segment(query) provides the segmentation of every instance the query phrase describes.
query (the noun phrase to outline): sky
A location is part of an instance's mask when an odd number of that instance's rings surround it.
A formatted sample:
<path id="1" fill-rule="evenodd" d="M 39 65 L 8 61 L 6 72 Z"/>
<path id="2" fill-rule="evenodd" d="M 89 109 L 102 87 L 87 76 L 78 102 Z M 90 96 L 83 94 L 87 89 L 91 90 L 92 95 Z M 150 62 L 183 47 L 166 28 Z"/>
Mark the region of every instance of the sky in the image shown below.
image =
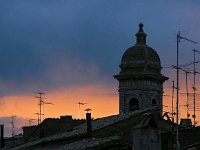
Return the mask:
<path id="1" fill-rule="evenodd" d="M 39 111 L 38 101 L 35 97 L 39 91 L 44 92 L 44 100 L 55 105 L 45 105 L 45 117 L 58 117 L 62 115 L 72 115 L 74 119 L 78 117 L 78 102 L 84 102 L 88 104 L 81 106 L 81 118 L 84 118 L 84 109 L 91 108 L 94 119 L 95 118 L 116 114 L 118 113 L 118 83 L 112 76 L 119 73 L 119 65 L 123 54 L 127 48 L 135 44 L 135 34 L 138 30 L 138 25 L 141 21 L 144 25 L 144 30 L 147 35 L 147 44 L 156 50 L 160 57 L 162 65 L 164 67 L 168 67 L 176 64 L 176 35 L 179 30 L 182 36 L 200 43 L 200 11 L 199 7 L 200 3 L 198 0 L 189 1 L 183 0 L 172 0 L 166 1 L 154 0 L 150 1 L 146 0 L 85 0 L 55 0 L 17 0 L 1 0 L 0 3 L 0 124 L 4 123 L 6 127 L 6 136 L 11 136 L 11 116 L 15 115 L 16 134 L 22 129 L 18 128 L 23 125 L 28 125 L 28 119 L 38 119 L 34 113 Z M 192 61 L 193 57 L 192 49 L 200 49 L 198 44 L 193 44 L 187 41 L 180 41 L 180 64 L 184 64 Z M 171 92 L 172 80 L 176 80 L 175 70 L 166 68 L 163 68 L 162 72 L 165 76 L 171 77 L 164 85 L 164 94 L 169 96 L 164 97 L 164 105 L 168 106 L 166 110 L 170 109 Z M 185 92 L 185 83 L 184 74 L 181 72 L 181 81 L 180 92 Z M 190 74 L 189 79 L 189 89 L 192 90 L 192 77 Z M 183 107 L 181 114 L 184 118 L 185 112 Z M 197 89 L 199 84 L 197 79 Z M 180 104 L 184 104 L 184 99 Z M 197 59 L 200 57 L 197 53 Z"/>

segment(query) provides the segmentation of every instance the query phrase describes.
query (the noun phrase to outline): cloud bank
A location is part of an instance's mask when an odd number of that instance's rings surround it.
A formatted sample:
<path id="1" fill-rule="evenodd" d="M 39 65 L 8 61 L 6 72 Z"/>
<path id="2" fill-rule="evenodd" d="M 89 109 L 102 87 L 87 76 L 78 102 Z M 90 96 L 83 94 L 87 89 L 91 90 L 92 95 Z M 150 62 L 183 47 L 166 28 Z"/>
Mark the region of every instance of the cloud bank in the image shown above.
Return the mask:
<path id="1" fill-rule="evenodd" d="M 154 2 L 142 1 L 132 1 L 130 0 L 117 2 L 113 0 L 109 1 L 71 1 L 73 0 L 66 1 L 62 0 L 54 1 L 41 1 L 37 0 L 33 1 L 0 1 L 0 84 L 0 96 L 4 96 L 12 94 L 32 93 L 34 91 L 43 90 L 47 91 L 62 87 L 68 87 L 76 85 L 102 84 L 107 85 L 117 85 L 112 75 L 117 74 L 119 70 L 118 66 L 123 52 L 130 46 L 134 45 L 135 41 L 134 35 L 137 31 L 139 22 L 144 22 L 144 29 L 148 36 L 146 43 L 156 49 L 161 58 L 162 64 L 165 66 L 175 63 L 176 35 L 178 30 L 184 31 L 182 34 L 199 42 L 200 31 L 196 29 L 200 25 L 198 1 L 193 2 L 183 1 L 181 3 L 172 1 L 162 2 L 155 0 Z M 195 46 L 182 42 L 181 62 L 189 61 L 192 57 L 191 50 Z M 171 74 L 165 71 L 166 75 Z"/>

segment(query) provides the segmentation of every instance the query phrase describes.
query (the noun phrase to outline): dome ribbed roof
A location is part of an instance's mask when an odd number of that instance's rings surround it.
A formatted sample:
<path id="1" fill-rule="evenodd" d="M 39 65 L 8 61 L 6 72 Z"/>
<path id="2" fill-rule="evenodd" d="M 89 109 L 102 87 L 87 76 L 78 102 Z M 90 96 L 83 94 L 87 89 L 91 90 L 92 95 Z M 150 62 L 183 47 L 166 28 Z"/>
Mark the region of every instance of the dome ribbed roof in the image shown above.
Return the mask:
<path id="1" fill-rule="evenodd" d="M 151 73 L 149 72 L 159 73 L 160 75 L 161 65 L 159 56 L 157 53 L 154 49 L 146 45 L 146 35 L 143 30 L 143 24 L 139 24 L 139 30 L 136 35 L 136 42 L 135 46 L 129 47 L 122 56 L 121 63 L 120 67 L 123 69 L 127 69 L 126 71 L 126 73 L 129 68 L 137 68 L 137 70 L 144 72 L 142 71 Z M 141 69 L 142 67 L 144 69 Z M 140 69 L 138 69 L 139 67 Z"/>
<path id="2" fill-rule="evenodd" d="M 152 48 L 148 46 L 144 45 L 145 46 L 139 45 L 135 45 L 137 46 L 133 46 L 127 49 L 123 55 L 121 61 L 121 65 L 128 65 L 141 64 L 148 63 L 152 65 L 157 65 L 155 66 L 160 67 L 160 60 L 159 56 L 156 51 Z"/>

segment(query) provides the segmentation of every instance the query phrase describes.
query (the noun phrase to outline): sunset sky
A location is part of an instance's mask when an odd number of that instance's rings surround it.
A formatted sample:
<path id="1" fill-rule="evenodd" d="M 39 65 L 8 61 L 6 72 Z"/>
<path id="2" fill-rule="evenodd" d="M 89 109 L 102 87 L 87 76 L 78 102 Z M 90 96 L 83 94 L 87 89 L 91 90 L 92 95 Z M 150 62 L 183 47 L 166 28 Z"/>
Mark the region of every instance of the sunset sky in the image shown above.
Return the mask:
<path id="1" fill-rule="evenodd" d="M 84 118 L 84 109 L 91 108 L 93 117 L 96 118 L 110 115 L 118 113 L 118 83 L 112 76 L 118 74 L 121 57 L 127 48 L 135 44 L 135 34 L 138 30 L 138 23 L 143 22 L 144 26 L 144 30 L 147 35 L 147 44 L 156 50 L 160 56 L 163 67 L 167 67 L 176 64 L 176 33 L 181 30 L 181 35 L 200 43 L 200 1 L 172 0 L 165 1 L 155 0 L 150 1 L 146 0 L 85 0 L 24 0 L 7 0 L 5 1 L 0 1 L 0 101 L 0 124 L 5 124 L 6 132 L 6 136 L 11 136 L 11 116 L 16 115 L 15 121 L 16 125 L 16 133 L 20 132 L 19 126 L 29 125 L 28 119 L 37 119 L 37 115 L 33 114 L 39 111 L 38 101 L 35 97 L 39 91 L 45 92 L 44 100 L 56 105 L 44 105 L 45 117 L 53 117 L 57 118 L 61 115 L 72 115 L 74 119 L 78 117 L 78 102 L 84 102 L 88 104 L 81 106 L 81 118 Z M 170 78 L 164 85 L 164 94 L 169 96 L 164 97 L 165 112 L 171 110 L 171 92 L 172 80 L 176 79 L 175 69 L 163 69 L 162 73 Z M 192 61 L 193 57 L 192 49 L 196 48 L 200 50 L 199 44 L 194 45 L 186 41 L 180 42 L 180 64 L 184 64 Z M 181 73 L 181 81 L 180 92 L 185 92 L 185 75 Z M 180 105 L 181 111 L 181 117 L 185 117 L 185 107 Z M 189 79 L 189 89 L 192 93 L 192 77 L 190 74 Z M 181 96 L 181 105 L 185 105 L 185 97 Z M 198 111 L 197 116 L 197 121 L 200 121 L 200 116 Z M 196 81 L 197 89 L 199 88 L 199 81 Z M 197 60 L 200 59 L 200 55 L 197 53 Z M 200 70 L 198 63 L 196 71 Z M 199 75 L 197 75 L 197 80 L 199 79 Z"/>

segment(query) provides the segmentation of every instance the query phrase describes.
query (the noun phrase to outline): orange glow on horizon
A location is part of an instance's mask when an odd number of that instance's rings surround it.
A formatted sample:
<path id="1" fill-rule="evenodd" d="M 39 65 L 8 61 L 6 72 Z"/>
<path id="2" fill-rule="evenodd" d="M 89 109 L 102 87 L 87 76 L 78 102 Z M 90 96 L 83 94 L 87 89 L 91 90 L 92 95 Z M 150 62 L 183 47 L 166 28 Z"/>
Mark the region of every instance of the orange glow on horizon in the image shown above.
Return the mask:
<path id="1" fill-rule="evenodd" d="M 92 109 L 92 118 L 98 118 L 111 115 L 118 114 L 119 109 L 118 94 L 117 90 L 113 87 L 111 87 L 100 85 L 86 85 L 88 86 L 83 86 L 67 88 L 63 88 L 52 91 L 47 92 L 43 97 L 46 102 L 50 102 L 56 105 L 44 105 L 44 118 L 58 118 L 64 115 L 72 115 L 73 118 L 78 118 L 78 102 L 88 103 L 85 105 L 81 105 L 80 114 L 80 118 L 85 118 L 85 112 L 84 110 L 88 108 Z M 30 119 L 37 119 L 37 115 L 33 113 L 39 112 L 39 107 L 38 102 L 40 101 L 34 97 L 39 95 L 32 93 L 34 94 L 28 95 L 14 95 L 3 97 L 1 98 L 0 113 L 0 117 L 5 117 L 5 116 L 9 117 L 13 115 L 17 115 L 17 118 L 22 118 L 27 120 L 23 125 L 28 125 L 28 120 Z M 163 96 L 163 106 L 164 104 L 163 111 L 168 112 L 171 118 L 171 88 L 165 89 L 165 94 L 170 94 L 167 96 Z M 186 104 L 185 96 L 180 96 L 180 105 L 179 109 L 180 114 L 179 118 L 187 118 L 186 111 L 186 106 L 182 106 Z M 175 112 L 176 100 L 176 95 L 174 95 L 174 110 Z M 192 115 L 193 113 L 190 109 L 190 117 L 193 122 Z M 198 122 L 199 118 L 198 114 L 196 119 Z M 38 124 L 35 120 L 33 124 Z"/>
<path id="2" fill-rule="evenodd" d="M 85 118 L 85 109 L 88 108 L 92 109 L 92 117 L 97 118 L 110 115 L 117 114 L 118 112 L 118 95 L 117 90 L 104 86 L 98 86 L 91 85 L 87 86 L 68 88 L 64 88 L 48 92 L 43 97 L 46 102 L 50 102 L 56 105 L 44 105 L 44 110 L 45 118 L 58 118 L 63 115 L 72 115 L 73 119 L 78 117 L 78 102 L 83 102 L 88 104 L 81 105 L 80 114 L 80 118 Z M 33 94 L 29 96 L 25 95 L 21 95 L 17 96 L 16 95 L 3 97 L 2 100 L 0 116 L 9 116 L 16 115 L 17 117 L 28 118 L 28 119 L 32 118 L 37 119 L 37 115 L 33 113 L 39 112 L 39 106 L 38 104 L 39 100 L 33 97 L 38 96 Z"/>

